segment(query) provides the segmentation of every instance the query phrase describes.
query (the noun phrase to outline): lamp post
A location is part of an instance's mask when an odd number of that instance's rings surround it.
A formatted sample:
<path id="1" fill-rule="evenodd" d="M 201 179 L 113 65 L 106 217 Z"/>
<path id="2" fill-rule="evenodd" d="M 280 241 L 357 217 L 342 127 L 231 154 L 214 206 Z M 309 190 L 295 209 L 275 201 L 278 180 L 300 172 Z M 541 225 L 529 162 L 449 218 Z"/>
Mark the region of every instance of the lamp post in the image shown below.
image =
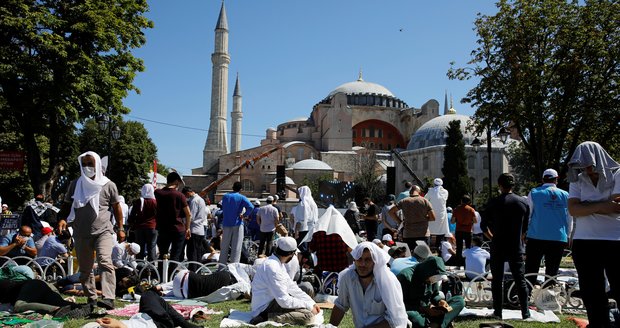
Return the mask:
<path id="1" fill-rule="evenodd" d="M 492 159 L 491 157 L 492 153 L 492 149 L 491 130 L 489 126 L 487 129 L 487 142 L 488 164 L 488 173 L 489 177 L 488 178 L 489 188 L 488 193 L 489 191 L 488 199 L 491 200 L 492 196 Z M 507 128 L 503 127 L 498 131 L 497 137 L 498 136 L 503 144 L 505 144 L 510 134 L 510 132 Z M 482 143 L 476 136 L 470 145 L 473 147 L 475 152 L 477 153 Z"/>
<path id="2" fill-rule="evenodd" d="M 102 115 L 98 120 L 98 124 L 101 131 L 107 132 L 107 138 L 106 151 L 108 158 L 108 162 L 105 169 L 105 175 L 108 175 L 108 172 L 110 172 L 111 156 L 111 147 L 112 139 L 116 140 L 120 137 L 121 131 L 120 127 L 116 125 L 113 126 L 113 121 L 111 116 L 107 115 Z"/>

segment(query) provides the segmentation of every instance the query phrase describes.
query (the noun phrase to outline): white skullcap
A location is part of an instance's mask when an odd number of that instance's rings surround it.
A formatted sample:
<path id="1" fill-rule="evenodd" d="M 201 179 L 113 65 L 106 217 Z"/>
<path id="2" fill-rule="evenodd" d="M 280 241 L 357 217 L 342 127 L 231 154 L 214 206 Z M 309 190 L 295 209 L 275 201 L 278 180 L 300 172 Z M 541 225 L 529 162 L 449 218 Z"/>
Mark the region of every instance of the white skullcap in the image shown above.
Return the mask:
<path id="1" fill-rule="evenodd" d="M 254 205 L 260 206 L 260 201 L 259 200 L 255 200 L 254 203 Z"/>
<path id="2" fill-rule="evenodd" d="M 131 243 L 130 245 L 130 249 L 133 254 L 139 254 L 141 250 L 141 246 L 136 243 Z"/>
<path id="3" fill-rule="evenodd" d="M 431 255 L 431 251 L 427 244 L 423 241 L 416 241 L 417 246 L 416 246 L 413 253 L 422 259 L 426 259 L 427 258 Z"/>
<path id="4" fill-rule="evenodd" d="M 273 201 L 274 199 L 274 197 L 273 196 L 269 196 L 265 199 L 268 201 Z"/>
<path id="5" fill-rule="evenodd" d="M 391 235 L 390 234 L 386 234 L 382 236 L 382 240 L 387 241 L 393 241 L 393 239 Z"/>
<path id="6" fill-rule="evenodd" d="M 277 238 L 276 246 L 277 244 L 277 248 L 281 249 L 282 251 L 289 252 L 294 252 L 297 248 L 297 243 L 295 239 L 291 237 L 282 237 L 278 239 Z"/>
<path id="7" fill-rule="evenodd" d="M 437 186 L 442 186 L 443 184 L 443 180 L 439 178 L 435 178 L 433 181 L 434 185 Z"/>
<path id="8" fill-rule="evenodd" d="M 378 239 L 374 239 L 373 241 L 372 239 L 372 243 L 377 244 L 377 245 L 382 243 L 382 241 Z"/>

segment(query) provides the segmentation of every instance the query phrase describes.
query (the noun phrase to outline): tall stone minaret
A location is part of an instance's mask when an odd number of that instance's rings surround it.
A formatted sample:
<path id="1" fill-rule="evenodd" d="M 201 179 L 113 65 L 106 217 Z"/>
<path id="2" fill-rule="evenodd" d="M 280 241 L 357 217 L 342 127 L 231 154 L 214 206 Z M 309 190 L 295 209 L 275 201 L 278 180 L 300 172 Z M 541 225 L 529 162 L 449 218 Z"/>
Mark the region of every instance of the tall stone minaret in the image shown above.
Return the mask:
<path id="1" fill-rule="evenodd" d="M 226 13 L 223 1 L 215 30 L 215 47 L 214 52 L 211 57 L 212 63 L 212 84 L 211 103 L 210 122 L 208 134 L 203 154 L 203 170 L 206 172 L 218 163 L 219 157 L 228 152 L 227 143 L 227 106 L 228 66 L 230 62 L 230 57 L 228 53 L 228 27 Z"/>
<path id="2" fill-rule="evenodd" d="M 242 98 L 240 86 L 238 72 L 237 74 L 236 81 L 234 90 L 233 95 L 233 108 L 231 114 L 232 121 L 231 128 L 231 152 L 236 152 L 241 150 L 242 116 L 243 118 L 242 107 Z"/>
<path id="3" fill-rule="evenodd" d="M 449 113 L 448 99 L 447 90 L 445 92 L 444 110 L 443 116 L 444 115 L 445 115 Z"/>

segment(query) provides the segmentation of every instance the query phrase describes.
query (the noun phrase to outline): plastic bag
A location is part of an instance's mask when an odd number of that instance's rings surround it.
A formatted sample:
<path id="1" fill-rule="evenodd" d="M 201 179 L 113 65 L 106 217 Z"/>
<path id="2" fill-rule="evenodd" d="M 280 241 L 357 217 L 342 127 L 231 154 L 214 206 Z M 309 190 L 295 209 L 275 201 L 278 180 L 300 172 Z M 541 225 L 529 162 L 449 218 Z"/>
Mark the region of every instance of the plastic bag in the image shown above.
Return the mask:
<path id="1" fill-rule="evenodd" d="M 557 297 L 557 292 L 548 288 L 542 289 L 538 286 L 532 291 L 533 299 L 534 303 L 539 310 L 548 310 L 561 313 L 562 311 L 562 307 Z"/>

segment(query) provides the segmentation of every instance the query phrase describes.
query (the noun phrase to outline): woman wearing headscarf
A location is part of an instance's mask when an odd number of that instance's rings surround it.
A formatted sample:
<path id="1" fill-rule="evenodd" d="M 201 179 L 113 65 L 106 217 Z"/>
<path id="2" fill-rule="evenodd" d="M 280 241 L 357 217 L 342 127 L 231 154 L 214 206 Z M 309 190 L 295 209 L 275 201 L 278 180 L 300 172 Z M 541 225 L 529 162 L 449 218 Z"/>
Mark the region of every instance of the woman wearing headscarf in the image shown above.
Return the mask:
<path id="1" fill-rule="evenodd" d="M 408 322 L 400 284 L 387 266 L 390 256 L 371 242 L 362 242 L 356 246 L 351 253 L 355 261 L 352 265 L 340 273 L 338 279 L 338 297 L 334 303 L 334 307 L 331 314 L 330 323 L 335 326 L 339 325 L 347 310 L 351 308 L 353 320 L 355 327 L 364 327 L 388 323 L 390 327 L 399 328 L 407 327 Z"/>
<path id="2" fill-rule="evenodd" d="M 442 281 L 447 279 L 445 266 L 442 258 L 434 256 L 430 256 L 415 266 L 404 269 L 396 276 L 402 287 L 402 291 L 405 296 L 404 301 L 407 311 L 408 319 L 413 323 L 413 327 L 428 327 L 432 324 L 438 325 L 442 328 L 448 327 L 453 320 L 457 317 L 464 307 L 465 303 L 463 297 L 459 295 L 444 295 L 441 289 L 441 285 Z"/>
<path id="3" fill-rule="evenodd" d="M 608 308 L 608 298 L 605 291 L 605 274 L 609 281 L 612 297 L 620 303 L 620 263 L 608 254 L 620 254 L 620 164 L 609 156 L 607 152 L 597 143 L 588 141 L 578 145 L 569 162 L 568 178 L 570 183 L 568 205 L 569 212 L 575 219 L 575 226 L 572 244 L 572 254 L 579 277 L 579 283 L 583 301 L 587 311 L 589 322 L 589 327 L 608 327 L 610 323 Z"/>
<path id="4" fill-rule="evenodd" d="M 133 202 L 132 210 L 129 216 L 128 224 L 135 233 L 136 242 L 141 248 L 146 251 L 148 261 L 152 261 L 157 259 L 156 248 L 157 239 L 156 220 L 156 213 L 157 205 L 154 193 L 154 188 L 152 184 L 145 184 L 141 190 L 141 197 Z M 139 259 L 144 259 L 144 252 L 141 252 L 135 257 Z"/>
<path id="5" fill-rule="evenodd" d="M 301 186 L 298 190 L 300 201 L 296 208 L 296 212 L 294 213 L 295 221 L 295 238 L 299 244 L 304 238 L 308 232 L 312 230 L 318 218 L 318 208 L 312 196 L 310 188 L 307 186 Z"/>
<path id="6" fill-rule="evenodd" d="M 356 203 L 353 201 L 351 201 L 348 206 L 348 209 L 344 212 L 344 217 L 354 234 L 357 234 L 361 229 L 360 230 L 359 219 L 359 210 Z"/>

